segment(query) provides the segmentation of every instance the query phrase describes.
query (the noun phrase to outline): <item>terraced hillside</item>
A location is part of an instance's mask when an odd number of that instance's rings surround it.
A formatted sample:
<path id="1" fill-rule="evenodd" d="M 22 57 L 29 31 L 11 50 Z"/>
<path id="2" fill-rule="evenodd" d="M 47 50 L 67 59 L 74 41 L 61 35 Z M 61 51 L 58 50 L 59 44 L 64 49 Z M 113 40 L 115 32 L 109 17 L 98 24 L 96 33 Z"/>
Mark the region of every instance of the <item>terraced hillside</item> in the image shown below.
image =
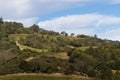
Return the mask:
<path id="1" fill-rule="evenodd" d="M 47 80 L 49 79 L 52 80 L 56 79 L 59 80 L 81 80 L 83 79 L 73 78 L 69 76 L 71 75 L 86 77 L 82 80 L 87 79 L 89 80 L 89 77 L 93 77 L 100 80 L 109 80 L 113 79 L 116 80 L 116 77 L 119 78 L 120 62 L 120 42 L 118 41 L 104 40 L 99 38 L 95 35 L 96 36 L 90 36 L 82 34 L 74 35 L 68 35 L 68 33 L 64 32 L 64 31 L 60 33 L 58 32 L 45 30 L 40 28 L 36 25 L 35 24 L 29 27 L 24 27 L 21 23 L 13 22 L 4 22 L 0 24 L 0 75 L 24 73 L 28 74 L 32 73 L 43 74 L 47 74 L 47 76 L 47 77 L 43 75 L 37 76 L 39 75 L 32 76 L 26 75 L 28 76 L 21 75 L 23 76 L 14 76 L 10 75 L 6 76 L 0 76 L 0 79 L 5 80 L 17 80 L 24 80 L 29 79 L 36 80 L 39 78 Z M 48 75 L 52 74 L 56 74 L 57 73 L 64 75 L 62 76 L 64 77 L 58 76 L 48 76 Z"/>

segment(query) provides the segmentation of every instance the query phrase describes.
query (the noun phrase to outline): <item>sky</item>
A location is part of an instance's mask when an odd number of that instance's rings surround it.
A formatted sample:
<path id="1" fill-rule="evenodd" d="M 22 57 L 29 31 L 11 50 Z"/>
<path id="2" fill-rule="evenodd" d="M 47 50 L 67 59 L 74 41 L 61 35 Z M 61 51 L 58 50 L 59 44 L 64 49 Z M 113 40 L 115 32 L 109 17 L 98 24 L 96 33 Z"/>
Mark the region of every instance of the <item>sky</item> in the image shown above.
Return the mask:
<path id="1" fill-rule="evenodd" d="M 33 24 L 38 24 L 40 28 L 42 28 L 48 30 L 58 31 L 59 32 L 64 31 L 70 34 L 71 33 L 80 34 L 84 34 L 92 36 L 96 33 L 98 37 L 103 39 L 118 40 L 120 41 L 120 0 L 0 0 L 0 16 L 6 21 L 15 21 L 23 23 L 27 28 Z"/>

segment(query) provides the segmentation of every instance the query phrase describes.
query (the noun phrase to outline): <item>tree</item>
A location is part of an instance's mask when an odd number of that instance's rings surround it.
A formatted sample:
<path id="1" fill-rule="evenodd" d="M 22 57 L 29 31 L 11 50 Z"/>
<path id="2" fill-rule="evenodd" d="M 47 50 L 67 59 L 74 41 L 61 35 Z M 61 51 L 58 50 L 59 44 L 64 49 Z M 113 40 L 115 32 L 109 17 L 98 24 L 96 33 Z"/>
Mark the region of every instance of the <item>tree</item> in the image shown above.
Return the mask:
<path id="1" fill-rule="evenodd" d="M 120 72 L 118 71 L 116 72 L 115 72 L 113 76 L 113 80 L 120 80 Z"/>
<path id="2" fill-rule="evenodd" d="M 26 71 L 28 71 L 28 63 L 25 61 L 21 61 L 19 65 L 18 66 L 21 70 Z"/>
<path id="3" fill-rule="evenodd" d="M 98 35 L 94 34 L 94 38 L 97 38 L 97 36 Z"/>
<path id="4" fill-rule="evenodd" d="M 101 61 L 97 67 L 96 76 L 96 80 L 112 80 L 112 71 L 111 70 L 108 66 L 104 60 L 102 61 Z"/>
<path id="5" fill-rule="evenodd" d="M 71 56 L 74 49 L 70 49 L 67 53 L 67 56 Z"/>
<path id="6" fill-rule="evenodd" d="M 57 66 L 55 63 L 51 62 L 46 62 L 45 60 L 45 62 L 40 64 L 40 72 L 46 73 L 50 73 L 57 72 L 58 71 Z"/>
<path id="7" fill-rule="evenodd" d="M 71 32 L 71 36 L 74 36 L 76 34 L 72 33 Z"/>
<path id="8" fill-rule="evenodd" d="M 34 32 L 38 32 L 39 30 L 39 26 L 35 24 L 34 24 L 29 28 Z"/>
<path id="9" fill-rule="evenodd" d="M 0 19 L 0 25 L 4 23 L 3 20 L 2 16 Z"/>
<path id="10" fill-rule="evenodd" d="M 62 31 L 61 34 L 65 36 L 69 36 L 68 35 L 65 31 Z"/>
<path id="11" fill-rule="evenodd" d="M 79 35 L 78 33 L 77 37 L 80 38 L 89 38 L 89 36 L 83 34 Z"/>
<path id="12" fill-rule="evenodd" d="M 65 74 L 67 75 L 70 74 L 74 73 L 74 66 L 72 64 L 68 64 L 70 65 L 66 66 L 64 73 Z"/>

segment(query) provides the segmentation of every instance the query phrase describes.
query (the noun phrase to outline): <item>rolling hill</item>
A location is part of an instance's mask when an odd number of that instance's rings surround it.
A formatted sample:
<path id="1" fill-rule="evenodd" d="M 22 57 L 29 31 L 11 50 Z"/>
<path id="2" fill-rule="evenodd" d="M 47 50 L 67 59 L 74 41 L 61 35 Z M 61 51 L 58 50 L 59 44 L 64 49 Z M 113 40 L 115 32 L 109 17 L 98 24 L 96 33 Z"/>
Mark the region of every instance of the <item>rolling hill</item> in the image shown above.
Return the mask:
<path id="1" fill-rule="evenodd" d="M 93 36 L 86 35 L 82 34 L 74 35 L 68 35 L 68 33 L 64 32 L 64 31 L 60 33 L 58 32 L 45 30 L 40 28 L 36 25 L 35 24 L 29 27 L 24 27 L 21 23 L 13 22 L 5 22 L 1 24 L 0 25 L 0 74 L 3 75 L 7 74 L 24 73 L 43 73 L 50 74 L 59 73 L 65 75 L 73 75 L 82 76 L 88 78 L 88 77 L 105 78 L 104 80 L 111 80 L 109 79 L 113 76 L 110 75 L 117 76 L 119 75 L 112 74 L 112 71 L 116 71 L 116 72 L 120 70 L 120 43 L 119 41 L 105 40 L 98 38 L 97 35 Z"/>

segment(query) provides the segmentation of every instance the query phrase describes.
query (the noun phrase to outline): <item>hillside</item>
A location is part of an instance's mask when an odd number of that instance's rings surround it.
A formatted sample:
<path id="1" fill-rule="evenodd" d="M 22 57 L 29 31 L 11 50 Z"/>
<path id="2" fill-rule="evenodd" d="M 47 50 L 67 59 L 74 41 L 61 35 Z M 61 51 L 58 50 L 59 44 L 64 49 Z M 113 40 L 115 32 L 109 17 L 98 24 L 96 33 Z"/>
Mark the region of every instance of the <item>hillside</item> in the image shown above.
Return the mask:
<path id="1" fill-rule="evenodd" d="M 60 33 L 58 32 L 45 30 L 38 27 L 40 26 L 34 24 L 28 28 L 24 27 L 22 23 L 12 22 L 3 22 L 1 23 L 0 24 L 0 74 L 2 75 L 6 74 L 25 73 L 59 73 L 67 75 L 77 75 L 85 77 L 90 77 L 103 78 L 105 78 L 101 80 L 111 80 L 112 74 L 114 79 L 117 76 L 119 77 L 120 75 L 117 75 L 119 73 L 120 67 L 120 43 L 119 41 L 105 40 L 98 38 L 97 35 L 93 36 L 83 35 L 85 34 L 73 35 L 75 34 L 68 35 L 68 33 L 64 32 L 64 31 Z M 116 71 L 114 74 L 112 72 L 113 70 Z"/>

